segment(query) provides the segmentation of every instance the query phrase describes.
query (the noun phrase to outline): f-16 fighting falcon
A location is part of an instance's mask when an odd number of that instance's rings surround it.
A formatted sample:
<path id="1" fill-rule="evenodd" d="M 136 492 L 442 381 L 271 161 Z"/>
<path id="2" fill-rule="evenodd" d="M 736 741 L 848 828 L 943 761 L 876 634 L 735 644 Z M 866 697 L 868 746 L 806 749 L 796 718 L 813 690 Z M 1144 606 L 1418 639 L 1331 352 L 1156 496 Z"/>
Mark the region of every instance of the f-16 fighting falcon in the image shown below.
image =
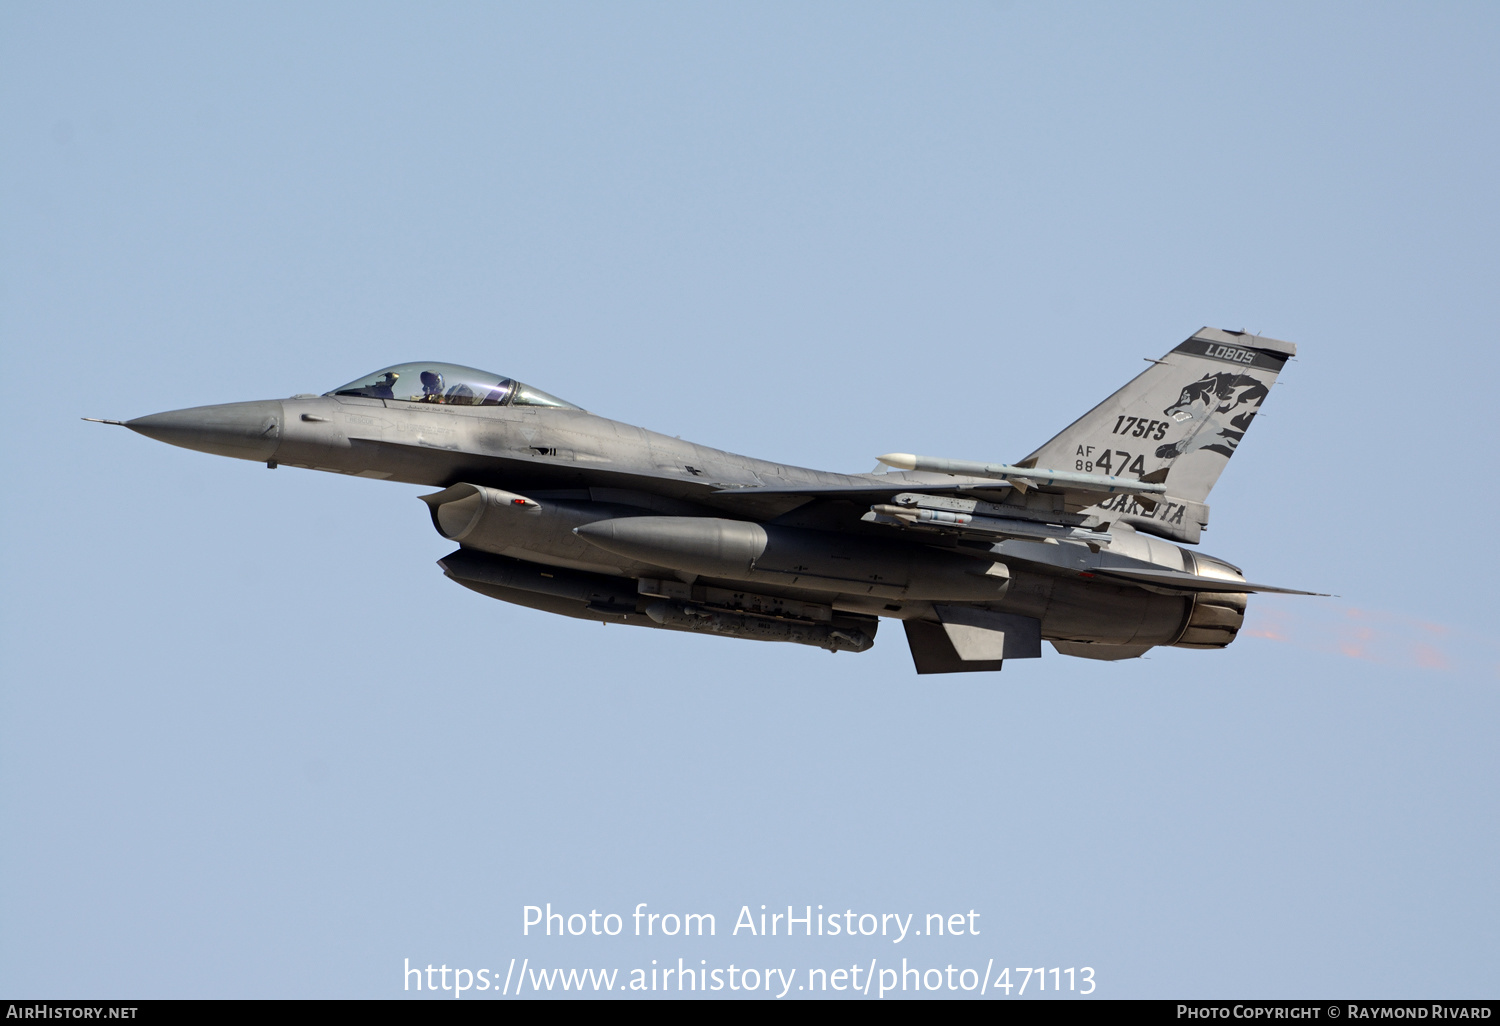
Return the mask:
<path id="1" fill-rule="evenodd" d="M 516 380 L 449 363 L 419 362 L 388 367 L 324 394 L 183 409 L 115 423 L 174 446 L 265 463 L 439 488 L 423 497 L 436 530 L 459 547 L 438 563 L 446 577 L 482 595 L 579 619 L 862 652 L 873 646 L 880 617 L 901 621 L 918 674 L 999 670 L 1004 659 L 1040 657 L 1043 638 L 1063 655 L 1109 660 L 1138 657 L 1156 645 L 1216 650 L 1235 640 L 1251 592 L 1311 593 L 1248 583 L 1239 568 L 1191 549 L 1209 521 L 1208 495 L 1296 346 L 1276 339 L 1204 327 L 1027 457 L 1009 465 L 896 453 L 878 457 L 891 472 L 849 475 L 791 467 L 712 449 L 599 416 Z"/>

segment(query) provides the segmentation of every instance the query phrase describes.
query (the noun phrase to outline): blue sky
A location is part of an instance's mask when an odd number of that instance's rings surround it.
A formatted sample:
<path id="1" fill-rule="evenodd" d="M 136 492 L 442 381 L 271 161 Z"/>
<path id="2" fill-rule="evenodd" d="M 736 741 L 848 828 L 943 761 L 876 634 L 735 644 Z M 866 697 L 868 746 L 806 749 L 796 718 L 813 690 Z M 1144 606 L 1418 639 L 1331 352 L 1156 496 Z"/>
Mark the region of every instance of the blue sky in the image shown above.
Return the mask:
<path id="1" fill-rule="evenodd" d="M 503 970 L 510 959 L 625 968 L 672 960 L 811 967 L 905 956 L 926 964 L 1094 966 L 1101 996 L 1494 996 L 1500 947 L 1495 552 L 1487 517 L 1496 497 L 1497 11 L 1492 5 L 1200 4 L 60 4 L 7 6 L 0 24 L 0 340 L 7 365 L 0 761 L 0 991 L 54 996 L 400 996 L 403 960 Z M 1338 599 L 1256 598 L 1247 631 L 1225 652 L 1166 650 L 1117 666 L 1048 656 L 992 675 L 917 678 L 898 629 L 862 656 L 584 624 L 490 601 L 450 584 L 432 563 L 449 550 L 408 487 L 212 458 L 77 420 L 325 390 L 389 363 L 435 358 L 507 373 L 605 415 L 730 450 L 831 470 L 866 471 L 886 451 L 1016 460 L 1204 323 L 1295 341 L 1301 348 L 1214 495 L 1203 547 L 1261 581 L 1338 594 Z M 724 936 L 741 905 L 907 913 L 980 911 L 981 936 L 904 942 Z M 709 912 L 721 923 L 713 940 L 522 938 L 523 905 Z"/>

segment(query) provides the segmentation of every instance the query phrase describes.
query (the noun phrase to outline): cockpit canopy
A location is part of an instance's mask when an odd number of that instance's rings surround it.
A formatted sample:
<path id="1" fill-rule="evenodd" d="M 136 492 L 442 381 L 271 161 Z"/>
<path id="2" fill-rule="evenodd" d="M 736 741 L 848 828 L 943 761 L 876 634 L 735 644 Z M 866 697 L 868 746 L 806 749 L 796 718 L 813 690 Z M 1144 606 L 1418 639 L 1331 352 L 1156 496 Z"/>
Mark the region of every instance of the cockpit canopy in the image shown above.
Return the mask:
<path id="1" fill-rule="evenodd" d="M 517 381 L 473 368 L 444 363 L 426 362 L 391 366 L 345 385 L 327 394 L 333 396 L 358 396 L 422 403 L 467 406 L 533 406 L 574 409 L 579 407 Z"/>

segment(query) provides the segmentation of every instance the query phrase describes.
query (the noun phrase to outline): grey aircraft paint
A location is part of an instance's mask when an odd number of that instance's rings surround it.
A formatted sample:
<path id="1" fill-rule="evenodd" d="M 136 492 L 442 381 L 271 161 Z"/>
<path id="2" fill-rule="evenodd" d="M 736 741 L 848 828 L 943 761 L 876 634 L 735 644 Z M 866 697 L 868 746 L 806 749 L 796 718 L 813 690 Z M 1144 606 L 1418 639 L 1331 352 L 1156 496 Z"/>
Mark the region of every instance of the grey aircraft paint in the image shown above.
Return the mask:
<path id="1" fill-rule="evenodd" d="M 493 598 L 583 619 L 859 652 L 873 645 L 880 617 L 901 619 L 918 673 L 999 670 L 1004 659 L 1038 657 L 1042 638 L 1062 654 L 1099 659 L 1135 658 L 1157 645 L 1222 649 L 1237 636 L 1249 592 L 1288 590 L 1247 583 L 1237 567 L 1172 543 L 1197 543 L 1210 511 L 1204 501 L 1296 347 L 1274 339 L 1205 327 L 1025 459 L 1007 465 L 894 454 L 880 458 L 904 472 L 847 475 L 782 465 L 712 449 L 597 416 L 521 382 L 436 361 L 389 367 L 327 394 L 176 410 L 122 423 L 162 442 L 224 456 L 439 488 L 424 497 L 436 530 L 460 546 L 438 564 L 454 582 Z"/>

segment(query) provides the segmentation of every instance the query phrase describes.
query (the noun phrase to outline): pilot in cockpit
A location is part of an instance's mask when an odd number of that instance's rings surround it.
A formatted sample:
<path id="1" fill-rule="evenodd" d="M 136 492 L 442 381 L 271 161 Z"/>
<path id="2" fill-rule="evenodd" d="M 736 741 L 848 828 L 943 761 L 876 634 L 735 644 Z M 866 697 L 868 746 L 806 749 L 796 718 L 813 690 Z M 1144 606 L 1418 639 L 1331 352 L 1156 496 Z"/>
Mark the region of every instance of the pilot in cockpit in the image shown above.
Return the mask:
<path id="1" fill-rule="evenodd" d="M 425 370 L 421 372 L 420 378 L 422 383 L 423 393 L 418 401 L 433 403 L 439 403 L 443 401 L 443 378 L 441 374 L 430 370 Z"/>

